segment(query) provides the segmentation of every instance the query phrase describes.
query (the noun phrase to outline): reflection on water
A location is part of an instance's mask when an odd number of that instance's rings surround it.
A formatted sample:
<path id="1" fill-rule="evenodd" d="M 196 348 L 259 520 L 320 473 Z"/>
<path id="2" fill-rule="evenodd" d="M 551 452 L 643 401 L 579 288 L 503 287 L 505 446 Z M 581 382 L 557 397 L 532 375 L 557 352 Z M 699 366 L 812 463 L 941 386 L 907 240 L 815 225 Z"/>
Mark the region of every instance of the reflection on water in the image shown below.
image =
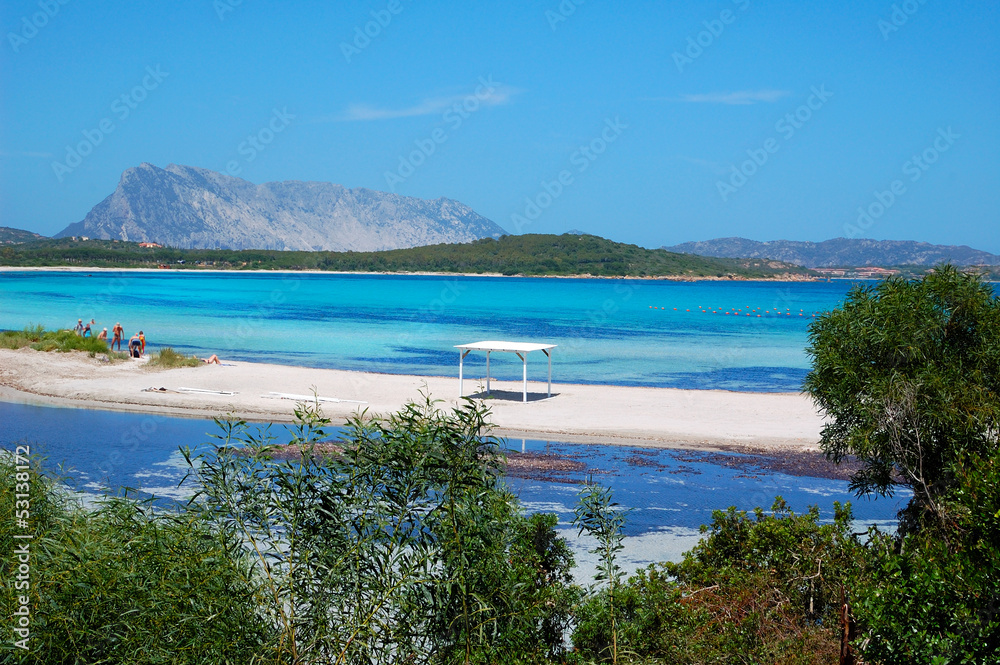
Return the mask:
<path id="1" fill-rule="evenodd" d="M 604 445 L 584 445 L 532 440 L 510 440 L 510 450 L 567 462 L 554 470 L 510 475 L 507 481 L 527 510 L 557 513 L 562 532 L 573 541 L 584 579 L 593 565 L 585 540 L 577 538 L 570 524 L 579 489 L 588 478 L 611 487 L 619 504 L 630 509 L 623 560 L 627 569 L 666 559 L 676 559 L 696 542 L 699 526 L 710 522 L 712 511 L 733 505 L 740 509 L 769 508 L 776 495 L 782 495 L 796 513 L 818 504 L 823 519 L 832 519 L 834 501 L 852 501 L 859 525 L 890 523 L 908 496 L 877 500 L 853 499 L 844 480 L 775 472 L 755 456 Z M 33 454 L 45 456 L 48 469 L 61 467 L 69 485 L 86 493 L 118 492 L 127 487 L 167 500 L 181 500 L 192 494 L 188 486 L 177 487 L 187 468 L 178 449 L 182 446 L 207 450 L 218 427 L 210 420 L 19 404 L 0 402 L 0 447 L 12 449 L 15 444 L 29 443 Z M 284 442 L 290 438 L 284 427 L 276 425 L 269 430 Z"/>

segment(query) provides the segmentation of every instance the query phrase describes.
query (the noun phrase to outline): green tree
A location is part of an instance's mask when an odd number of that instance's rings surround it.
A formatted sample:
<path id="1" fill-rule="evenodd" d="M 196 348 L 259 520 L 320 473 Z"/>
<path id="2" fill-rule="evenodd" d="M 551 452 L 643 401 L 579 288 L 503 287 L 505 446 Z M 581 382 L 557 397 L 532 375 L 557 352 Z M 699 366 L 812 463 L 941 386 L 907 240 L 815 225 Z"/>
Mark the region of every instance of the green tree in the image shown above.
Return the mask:
<path id="1" fill-rule="evenodd" d="M 948 529 L 936 525 L 896 538 L 873 532 L 859 585 L 854 590 L 854 615 L 865 629 L 858 643 L 867 661 L 886 665 L 963 663 L 992 664 L 1000 662 L 1000 547 L 1000 453 L 987 458 L 969 457 L 956 465 L 956 486 L 942 501 L 949 517 Z"/>
<path id="2" fill-rule="evenodd" d="M 904 532 L 918 527 L 927 515 L 939 522 L 945 519 L 941 499 L 955 483 L 955 459 L 966 454 L 987 455 L 997 447 L 1000 418 L 1000 303 L 990 283 L 945 264 L 918 281 L 891 278 L 873 286 L 854 287 L 842 307 L 818 319 L 811 327 L 808 351 L 814 365 L 805 382 L 805 388 L 829 419 L 822 432 L 821 446 L 828 457 L 837 462 L 854 455 L 862 466 L 852 477 L 851 488 L 859 494 L 875 493 L 891 496 L 898 485 L 910 488 L 914 494 L 900 527 Z"/>

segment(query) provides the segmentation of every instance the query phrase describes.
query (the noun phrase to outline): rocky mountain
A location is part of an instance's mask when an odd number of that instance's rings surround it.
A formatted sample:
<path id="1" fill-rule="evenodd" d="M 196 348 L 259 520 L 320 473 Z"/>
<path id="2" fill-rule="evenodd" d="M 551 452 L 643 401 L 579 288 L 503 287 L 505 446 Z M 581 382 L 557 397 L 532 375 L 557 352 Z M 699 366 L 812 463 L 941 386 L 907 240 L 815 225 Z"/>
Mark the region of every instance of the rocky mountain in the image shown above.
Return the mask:
<path id="1" fill-rule="evenodd" d="M 868 239 L 856 239 L 838 238 L 817 243 L 784 240 L 761 242 L 735 237 L 688 243 L 662 248 L 669 251 L 723 258 L 766 258 L 784 261 L 812 268 L 834 267 L 883 266 L 917 265 L 922 266 L 932 266 L 943 261 L 949 261 L 961 266 L 974 265 L 1000 265 L 1000 256 L 965 246 L 950 246 L 911 241 L 879 241 Z"/>
<path id="2" fill-rule="evenodd" d="M 45 237 L 36 233 L 20 229 L 0 226 L 0 244 L 17 244 L 42 239 Z"/>
<path id="3" fill-rule="evenodd" d="M 428 200 L 360 188 L 350 189 L 333 183 L 289 181 L 254 184 L 242 179 L 204 169 L 171 164 L 164 169 L 145 163 L 125 171 L 115 191 L 92 209 L 82 221 L 70 225 L 55 237 L 78 236 L 156 243 L 181 248 L 202 248 L 361 251 L 396 249 L 440 243 L 463 243 L 486 237 L 499 238 L 506 231 L 459 201 L 443 198 Z"/>

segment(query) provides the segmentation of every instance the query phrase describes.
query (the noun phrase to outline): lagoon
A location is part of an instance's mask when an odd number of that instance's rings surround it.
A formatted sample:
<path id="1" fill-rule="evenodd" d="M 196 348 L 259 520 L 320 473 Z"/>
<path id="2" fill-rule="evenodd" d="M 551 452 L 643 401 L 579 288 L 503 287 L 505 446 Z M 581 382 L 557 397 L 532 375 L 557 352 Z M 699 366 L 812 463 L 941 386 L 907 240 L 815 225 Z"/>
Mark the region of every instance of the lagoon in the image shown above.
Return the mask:
<path id="1" fill-rule="evenodd" d="M 582 279 L 409 275 L 149 271 L 93 272 L 0 270 L 0 328 L 19 329 L 30 323 L 52 328 L 71 328 L 78 318 L 97 320 L 99 329 L 121 320 L 128 336 L 142 328 L 153 349 L 167 345 L 185 353 L 216 354 L 223 358 L 316 367 L 449 377 L 457 372 L 456 344 L 488 339 L 527 340 L 558 344 L 554 357 L 556 382 L 772 392 L 798 391 L 807 369 L 808 326 L 814 314 L 835 308 L 847 294 L 852 282 L 678 282 L 662 280 Z M 495 377 L 519 378 L 520 362 L 501 353 L 493 359 Z M 470 372 L 483 360 L 469 356 Z"/>
<path id="2" fill-rule="evenodd" d="M 630 446 L 569 444 L 557 441 L 508 439 L 508 448 L 571 458 L 582 463 L 579 471 L 525 476 L 510 475 L 507 482 L 526 510 L 557 513 L 560 533 L 571 540 L 585 578 L 593 564 L 587 552 L 588 541 L 578 538 L 570 523 L 581 483 L 589 478 L 613 488 L 617 502 L 630 509 L 623 562 L 633 569 L 659 560 L 676 560 L 699 539 L 698 527 L 711 521 L 712 511 L 735 505 L 738 509 L 769 508 L 777 495 L 781 495 L 797 513 L 817 504 L 825 521 L 833 518 L 833 501 L 852 501 L 858 532 L 873 524 L 892 529 L 896 513 L 910 497 L 904 492 L 891 499 L 855 499 L 844 481 L 771 471 L 749 456 Z M 182 445 L 207 452 L 218 429 L 212 420 L 0 402 L 1 448 L 13 450 L 16 445 L 30 445 L 32 453 L 46 458 L 46 468 L 63 476 L 68 486 L 82 493 L 84 500 L 91 501 L 106 493 L 120 493 L 129 487 L 139 497 L 155 497 L 161 505 L 186 500 L 194 490 L 188 485 L 179 485 L 187 468 L 179 449 Z M 289 438 L 283 427 L 271 426 L 271 432 L 284 442 Z M 341 431 L 331 427 L 332 438 Z"/>

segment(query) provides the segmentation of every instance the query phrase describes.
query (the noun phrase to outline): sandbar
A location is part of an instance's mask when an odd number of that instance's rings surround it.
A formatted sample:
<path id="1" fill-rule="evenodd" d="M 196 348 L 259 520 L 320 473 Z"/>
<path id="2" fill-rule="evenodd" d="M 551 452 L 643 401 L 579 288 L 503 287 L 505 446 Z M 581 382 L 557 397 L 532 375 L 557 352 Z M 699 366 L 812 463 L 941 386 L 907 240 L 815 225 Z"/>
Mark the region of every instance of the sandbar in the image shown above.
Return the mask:
<path id="1" fill-rule="evenodd" d="M 369 414 L 387 414 L 398 410 L 408 401 L 419 400 L 421 391 L 440 401 L 440 408 L 451 408 L 459 403 L 458 375 L 449 377 L 386 374 L 224 360 L 225 364 L 160 370 L 133 359 L 108 362 L 81 352 L 42 352 L 25 348 L 16 350 L 0 349 L 0 400 L 70 407 L 132 411 L 204 418 L 229 414 L 253 421 L 291 422 L 295 401 L 264 397 L 272 392 L 345 400 L 321 402 L 322 411 L 338 425 L 365 408 Z M 465 390 L 490 405 L 497 433 L 510 439 L 525 438 L 582 443 L 630 444 L 672 448 L 769 450 L 775 452 L 817 452 L 823 418 L 807 395 L 800 393 L 752 393 L 728 391 L 553 383 L 551 397 L 546 397 L 546 383 L 529 382 L 529 402 L 522 403 L 521 382 L 493 381 L 489 397 L 480 393 L 481 379 L 466 376 Z M 215 392 L 174 392 L 181 388 Z M 145 392 L 149 388 L 166 388 L 165 392 Z"/>

